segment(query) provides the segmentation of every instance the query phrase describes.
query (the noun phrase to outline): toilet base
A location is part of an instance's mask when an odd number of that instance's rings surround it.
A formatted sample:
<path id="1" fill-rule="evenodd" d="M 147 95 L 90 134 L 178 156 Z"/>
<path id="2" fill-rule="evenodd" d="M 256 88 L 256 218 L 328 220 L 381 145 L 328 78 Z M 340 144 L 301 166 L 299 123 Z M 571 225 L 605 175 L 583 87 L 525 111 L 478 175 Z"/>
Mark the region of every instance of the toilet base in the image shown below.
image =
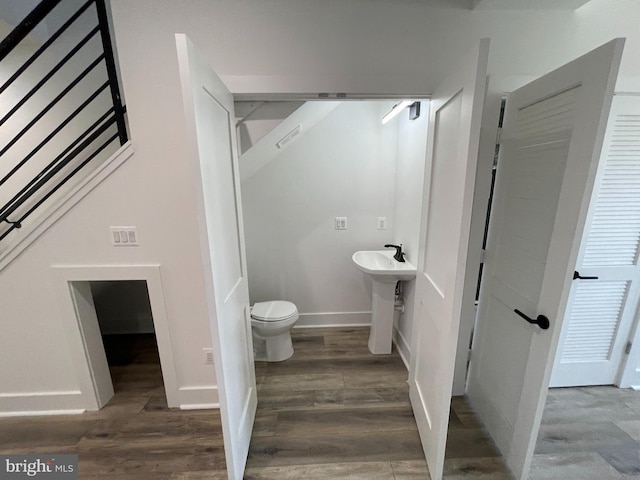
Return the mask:
<path id="1" fill-rule="evenodd" d="M 254 327 L 252 330 L 254 353 L 254 361 L 279 362 L 289 359 L 294 353 L 291 337 L 289 331 L 273 336 L 265 337 L 257 333 Z"/>

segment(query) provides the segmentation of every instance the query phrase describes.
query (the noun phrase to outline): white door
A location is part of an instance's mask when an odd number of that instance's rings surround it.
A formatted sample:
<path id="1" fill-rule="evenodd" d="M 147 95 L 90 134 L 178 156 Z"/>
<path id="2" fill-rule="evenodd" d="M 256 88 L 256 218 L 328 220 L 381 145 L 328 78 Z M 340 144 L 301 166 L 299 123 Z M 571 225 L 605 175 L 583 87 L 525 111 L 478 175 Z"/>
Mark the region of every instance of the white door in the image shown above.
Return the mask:
<path id="1" fill-rule="evenodd" d="M 507 99 L 493 209 L 485 265 L 486 273 L 481 292 L 477 329 L 471 359 L 468 394 L 471 403 L 504 456 L 508 466 L 519 480 L 527 477 L 546 396 L 548 383 L 590 200 L 624 40 L 615 40 L 510 94 Z M 544 316 L 551 322 L 547 330 L 525 320 L 521 315 L 544 324 Z"/>
<path id="2" fill-rule="evenodd" d="M 414 326 L 409 375 L 410 397 L 432 480 L 438 480 L 442 478 L 456 352 L 464 286 L 467 248 L 468 244 L 482 110 L 486 81 L 486 67 L 489 45 L 489 40 L 483 40 L 453 74 L 449 76 L 433 94 L 430 104 L 429 134 L 420 247 L 415 297 L 417 314 Z"/>
<path id="3" fill-rule="evenodd" d="M 606 132 L 599 170 L 576 268 L 582 278 L 576 278 L 573 282 L 550 383 L 550 387 L 619 384 L 620 367 L 624 358 L 631 327 L 635 319 L 640 293 L 640 263 L 639 259 L 640 235 L 640 97 L 614 96 Z"/>
<path id="4" fill-rule="evenodd" d="M 198 53 L 185 35 L 177 33 L 176 40 L 188 136 L 193 155 L 193 169 L 202 182 L 202 196 L 199 211 L 206 288 L 208 295 L 212 339 L 228 476 L 233 480 L 240 480 L 243 476 L 257 403 L 250 320 L 249 302 L 239 180 L 234 121 L 233 98 L 224 85 Z"/>

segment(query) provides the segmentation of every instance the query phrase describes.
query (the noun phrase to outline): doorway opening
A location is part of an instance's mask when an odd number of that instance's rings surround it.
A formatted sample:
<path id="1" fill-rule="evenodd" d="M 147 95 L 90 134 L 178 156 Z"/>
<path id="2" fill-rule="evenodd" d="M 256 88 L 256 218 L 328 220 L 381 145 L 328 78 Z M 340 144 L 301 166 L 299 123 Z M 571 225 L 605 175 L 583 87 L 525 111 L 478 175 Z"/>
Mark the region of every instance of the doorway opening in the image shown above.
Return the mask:
<path id="1" fill-rule="evenodd" d="M 124 393 L 156 397 L 159 402 L 166 404 L 159 353 L 146 280 L 125 280 L 123 281 L 93 281 L 89 283 L 102 340 L 115 394 Z"/>
<path id="2" fill-rule="evenodd" d="M 104 341 L 102 334 L 137 333 L 155 336 L 155 343 L 150 337 L 147 341 L 153 357 L 152 367 L 137 367 L 140 372 L 130 377 L 136 381 L 130 382 L 129 387 L 140 387 L 143 383 L 139 373 L 154 368 L 157 376 L 151 389 L 154 397 L 160 397 L 170 407 L 180 406 L 171 340 L 159 265 L 114 266 L 92 265 L 88 266 L 56 266 L 52 268 L 53 283 L 68 321 L 66 327 L 69 337 L 69 351 L 79 379 L 83 398 L 82 408 L 89 411 L 102 409 L 114 395 L 114 385 L 117 379 L 112 380 L 111 363 L 126 363 L 137 360 L 149 362 L 149 348 L 140 348 L 137 355 L 134 343 L 145 345 L 145 341 L 133 343 L 127 347 L 118 347 L 125 353 L 110 354 L 112 362 L 108 362 L 105 346 L 112 351 L 110 340 Z M 138 306 L 129 308 L 130 314 L 123 308 L 123 303 L 132 303 Z M 103 318 L 104 333 L 98 319 L 98 310 Z M 123 296 L 117 293 L 122 290 L 127 293 Z M 151 347 L 154 342 L 157 346 Z"/>

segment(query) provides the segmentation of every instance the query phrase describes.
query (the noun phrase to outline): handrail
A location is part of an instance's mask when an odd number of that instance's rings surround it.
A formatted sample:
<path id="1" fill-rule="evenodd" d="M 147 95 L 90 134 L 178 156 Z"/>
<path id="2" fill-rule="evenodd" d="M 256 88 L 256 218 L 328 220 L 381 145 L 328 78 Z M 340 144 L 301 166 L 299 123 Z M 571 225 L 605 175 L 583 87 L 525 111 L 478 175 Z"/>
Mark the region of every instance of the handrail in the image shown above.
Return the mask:
<path id="1" fill-rule="evenodd" d="M 7 217 L 14 212 L 24 203 L 38 190 L 59 171 L 83 151 L 115 122 L 115 117 L 111 117 L 96 130 L 87 137 L 88 133 L 95 129 L 98 125 L 94 124 L 90 127 L 69 147 L 64 152 L 48 165 L 22 189 L 20 193 L 13 197 L 9 203 L 7 203 L 0 214 L 0 221 L 7 221 Z M 105 116 L 99 120 L 103 121 Z M 82 138 L 85 138 L 82 142 Z"/>
<path id="2" fill-rule="evenodd" d="M 33 11 L 28 14 L 9 34 L 0 43 L 0 62 L 36 27 L 36 25 L 40 22 L 59 4 L 61 0 L 44 0 L 35 7 Z"/>
<path id="3" fill-rule="evenodd" d="M 73 49 L 64 56 L 62 60 L 51 69 L 21 100 L 17 102 L 15 106 L 0 120 L 0 127 L 17 111 L 45 84 L 87 43 L 90 41 L 94 34 L 98 32 L 99 27 L 96 27 L 88 33 Z"/>
<path id="4" fill-rule="evenodd" d="M 105 5 L 104 0 L 96 0 L 96 8 L 100 27 L 101 25 L 101 36 L 103 47 L 105 54 L 105 64 L 110 83 L 110 90 L 115 111 L 119 137 L 122 146 L 128 140 L 124 118 L 124 111 L 119 90 L 115 61 L 111 40 L 110 32 L 108 28 L 108 18 Z"/>
<path id="5" fill-rule="evenodd" d="M 42 198 L 18 219 L 18 221 L 9 221 L 6 217 L 2 220 L 12 225 L 10 228 L 0 236 L 0 240 L 4 239 L 12 230 L 21 228 L 21 223 L 54 193 L 60 188 L 81 169 L 107 147 L 112 142 L 119 136 L 115 134 L 109 138 L 86 159 L 71 172 L 66 176 Z"/>
<path id="6" fill-rule="evenodd" d="M 30 195 L 24 195 L 29 192 L 31 187 L 35 184 L 62 160 L 66 159 L 66 155 L 81 143 L 85 147 L 89 145 L 82 143 L 84 138 L 86 137 L 104 121 L 109 115 L 113 113 L 113 108 L 111 108 L 83 132 L 77 136 L 75 140 L 52 161 L 48 164 L 11 199 L 0 209 L 0 222 L 5 221 L 6 217 L 12 213 L 27 200 Z"/>
<path id="7" fill-rule="evenodd" d="M 108 82 L 105 82 L 86 100 L 76 109 L 57 127 L 42 141 L 22 160 L 7 173 L 0 181 L 0 186 L 1 186 L 39 151 L 68 124 L 88 105 L 108 86 Z"/>
<path id="8" fill-rule="evenodd" d="M 83 117 L 92 116 L 92 111 L 87 108 L 108 89 L 111 97 L 111 107 L 94 121 L 88 120 L 91 125 L 79 134 L 49 162 L 42 168 L 34 168 L 38 173 L 22 187 L 13 180 L 11 188 L 17 190 L 5 204 L 0 206 L 0 225 L 9 224 L 8 228 L 0 233 L 0 240 L 4 239 L 10 232 L 22 226 L 22 222 L 83 168 L 117 139 L 122 146 L 128 141 L 125 122 L 126 109 L 121 101 L 113 49 L 110 36 L 105 0 L 87 0 L 19 67 L 0 88 L 0 96 L 25 73 L 37 59 L 46 53 L 56 42 L 93 4 L 99 25 L 93 27 L 51 68 L 0 118 L 1 127 L 26 105 L 28 101 L 92 39 L 99 32 L 102 52 L 92 61 L 70 82 L 24 125 L 13 138 L 0 148 L 0 164 L 11 162 L 0 180 L 0 188 L 7 185 L 17 172 L 36 160 L 36 155 L 64 130 L 70 132 L 66 127 L 77 129 L 76 123 L 70 124 L 83 111 Z M 43 0 L 0 44 L 0 62 L 4 59 L 62 0 Z M 55 107 L 55 115 L 61 116 L 30 151 L 18 161 L 6 155 L 47 113 L 47 125 Z M 100 80 L 85 98 L 76 104 L 76 95 L 72 101 L 59 103 L 73 93 L 72 90 L 102 63 L 106 67 L 106 81 Z M 75 105 L 66 113 L 58 113 L 67 103 Z M 45 126 L 41 121 L 38 132 Z M 38 99 L 47 94 L 38 94 Z M 96 72 L 91 78 L 100 74 Z"/>
<path id="9" fill-rule="evenodd" d="M 4 147 L 0 152 L 0 157 L 3 155 L 21 138 L 48 112 L 74 87 L 84 78 L 99 64 L 103 57 L 102 55 L 96 59 L 76 77 L 76 79 L 68 84 L 67 87 L 50 102 Z"/>
<path id="10" fill-rule="evenodd" d="M 0 87 L 0 94 L 7 88 L 32 64 L 39 58 L 41 54 L 47 50 L 67 29 L 71 25 L 79 18 L 81 14 L 85 12 L 93 2 L 93 0 L 89 0 L 71 17 L 46 41 L 41 46 L 9 79 Z"/>

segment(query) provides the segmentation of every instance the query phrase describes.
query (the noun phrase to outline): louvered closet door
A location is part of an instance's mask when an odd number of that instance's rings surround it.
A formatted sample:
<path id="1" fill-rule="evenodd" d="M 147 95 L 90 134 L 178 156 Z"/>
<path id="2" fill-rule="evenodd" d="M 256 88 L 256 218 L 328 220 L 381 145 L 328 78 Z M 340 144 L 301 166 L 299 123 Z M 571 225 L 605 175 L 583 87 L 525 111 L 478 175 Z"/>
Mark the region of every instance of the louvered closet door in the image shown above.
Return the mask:
<path id="1" fill-rule="evenodd" d="M 584 277 L 599 277 L 595 279 L 575 279 L 573 284 L 550 384 L 551 387 L 619 384 L 620 369 L 631 330 L 634 326 L 640 291 L 639 247 L 640 235 L 640 97 L 616 96 L 613 101 L 597 182 L 578 261 L 577 271 Z"/>

